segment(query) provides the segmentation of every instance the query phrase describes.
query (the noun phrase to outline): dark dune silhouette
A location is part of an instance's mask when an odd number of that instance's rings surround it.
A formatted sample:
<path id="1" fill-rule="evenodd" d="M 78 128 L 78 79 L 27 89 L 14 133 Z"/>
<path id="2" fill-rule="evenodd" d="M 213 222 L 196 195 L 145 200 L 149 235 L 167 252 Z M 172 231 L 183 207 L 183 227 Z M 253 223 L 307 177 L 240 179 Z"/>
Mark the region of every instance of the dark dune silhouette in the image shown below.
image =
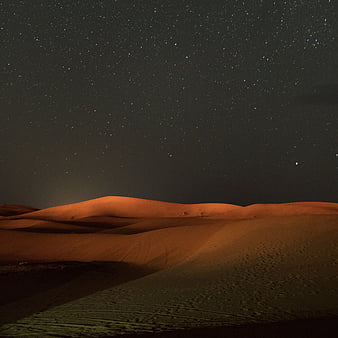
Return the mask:
<path id="1" fill-rule="evenodd" d="M 39 209 L 27 206 L 21 205 L 3 204 L 5 205 L 0 205 L 0 216 L 11 216 L 18 215 L 35 211 L 39 210 Z"/>

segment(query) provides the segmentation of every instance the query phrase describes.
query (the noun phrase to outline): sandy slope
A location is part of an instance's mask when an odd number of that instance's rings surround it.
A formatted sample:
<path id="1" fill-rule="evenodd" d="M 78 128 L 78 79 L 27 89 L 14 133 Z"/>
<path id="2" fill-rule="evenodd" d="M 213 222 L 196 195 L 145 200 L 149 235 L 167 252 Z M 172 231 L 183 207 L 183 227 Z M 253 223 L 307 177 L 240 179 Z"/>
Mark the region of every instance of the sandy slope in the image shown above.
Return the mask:
<path id="1" fill-rule="evenodd" d="M 47 209 L 0 219 L 0 259 L 2 266 L 0 273 L 1 288 L 9 290 L 9 295 L 0 307 L 0 315 L 3 319 L 2 333 L 11 336 L 47 336 L 51 334 L 75 336 L 79 335 L 100 336 L 125 333 L 152 332 L 193 327 L 222 326 L 308 317 L 338 315 L 338 300 L 336 292 L 338 221 L 338 204 L 312 202 L 263 205 L 254 205 L 246 207 L 218 204 L 185 205 L 119 197 L 108 197 L 99 199 Z M 63 262 L 107 262 L 104 269 L 95 263 L 60 268 Z M 21 278 L 26 286 L 21 293 L 13 296 L 13 281 Z M 58 280 L 57 284 L 40 283 L 43 275 Z M 35 290 L 34 285 L 41 285 L 41 290 Z M 32 265 L 28 262 L 41 262 Z"/>

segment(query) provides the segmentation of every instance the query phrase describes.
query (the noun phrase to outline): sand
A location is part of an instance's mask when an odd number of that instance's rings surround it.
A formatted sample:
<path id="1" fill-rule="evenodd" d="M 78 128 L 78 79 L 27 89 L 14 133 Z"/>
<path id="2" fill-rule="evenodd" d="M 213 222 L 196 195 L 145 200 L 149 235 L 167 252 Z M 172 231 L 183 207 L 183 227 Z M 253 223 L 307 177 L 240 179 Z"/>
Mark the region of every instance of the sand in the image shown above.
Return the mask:
<path id="1" fill-rule="evenodd" d="M 18 215 L 35 211 L 39 210 L 37 209 L 32 207 L 20 205 L 0 205 L 0 217 L 3 216 L 11 216 Z"/>
<path id="2" fill-rule="evenodd" d="M 338 315 L 337 276 L 338 203 L 304 202 L 277 204 L 258 204 L 244 207 L 227 204 L 178 204 L 122 197 L 106 197 L 98 199 L 40 210 L 20 209 L 28 212 L 0 217 L 0 287 L 4 291 L 0 299 L 0 335 L 13 337 L 92 336 L 100 337 L 127 334 L 145 334 L 161 336 L 216 336 L 243 337 L 256 331 L 258 336 L 278 336 L 278 332 L 296 333 L 307 332 L 306 337 L 322 334 L 329 335 L 328 329 Z"/>

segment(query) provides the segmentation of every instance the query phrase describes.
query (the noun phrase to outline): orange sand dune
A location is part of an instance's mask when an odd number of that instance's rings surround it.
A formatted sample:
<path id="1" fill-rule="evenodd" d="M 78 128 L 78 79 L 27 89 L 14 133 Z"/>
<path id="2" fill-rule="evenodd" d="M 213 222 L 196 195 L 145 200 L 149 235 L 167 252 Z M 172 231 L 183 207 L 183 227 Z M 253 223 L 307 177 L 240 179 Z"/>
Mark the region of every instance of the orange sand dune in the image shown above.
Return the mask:
<path id="1" fill-rule="evenodd" d="M 317 202 L 303 202 L 272 204 L 258 204 L 245 207 L 230 204 L 214 203 L 190 204 L 183 204 L 163 202 L 136 198 L 113 196 L 108 196 L 87 201 L 61 206 L 49 208 L 25 214 L 25 218 L 47 219 L 60 220 L 69 220 L 97 216 L 150 218 L 175 217 L 209 217 L 218 216 L 230 218 L 244 218 L 274 216 L 281 216 L 305 214 L 327 214 L 338 213 L 337 203 Z"/>
<path id="2" fill-rule="evenodd" d="M 123 197 L 105 197 L 93 200 L 0 218 L 0 285 L 3 289 L 12 291 L 18 276 L 26 276 L 27 282 L 20 287 L 23 291 L 17 295 L 6 297 L 6 303 L 0 304 L 0 314 L 3 318 L 3 332 L 10 336 L 107 336 L 119 334 L 163 331 L 175 329 L 220 326 L 333 315 L 338 315 L 338 299 L 335 285 L 338 230 L 338 203 L 304 202 L 277 204 L 258 204 L 245 207 L 226 204 L 178 204 Z M 67 262 L 89 262 L 120 264 L 104 268 L 80 266 L 61 268 Z M 46 276 L 51 276 L 59 282 L 48 287 L 35 276 L 44 276 L 41 269 L 47 269 Z M 38 291 L 33 285 L 42 285 Z"/>
<path id="3" fill-rule="evenodd" d="M 114 234 L 96 232 L 96 227 L 92 233 L 73 234 L 69 233 L 56 233 L 1 230 L 0 247 L 0 262 L 36 261 L 79 261 L 83 262 L 96 261 L 110 261 L 130 263 L 159 269 L 173 265 L 183 260 L 199 248 L 211 234 L 220 229 L 220 225 L 198 225 L 193 227 L 189 224 L 178 228 L 166 228 L 153 231 L 146 231 L 132 235 Z M 73 232 L 74 228 L 70 227 L 69 232 Z M 67 229 L 64 224 L 63 229 Z"/>
<path id="4" fill-rule="evenodd" d="M 338 205 L 334 203 L 317 203 L 313 202 L 255 205 L 244 207 L 226 204 L 179 204 L 124 197 L 106 197 L 78 203 L 45 209 L 0 219 L 1 238 L 0 243 L 0 261 L 12 262 L 19 261 L 114 261 L 130 263 L 158 269 L 171 266 L 185 259 L 201 247 L 210 237 L 224 229 L 233 222 L 246 219 L 251 220 L 262 218 L 286 217 L 306 215 L 322 215 L 329 214 L 338 215 Z M 254 225 L 251 221 L 249 228 Z"/>

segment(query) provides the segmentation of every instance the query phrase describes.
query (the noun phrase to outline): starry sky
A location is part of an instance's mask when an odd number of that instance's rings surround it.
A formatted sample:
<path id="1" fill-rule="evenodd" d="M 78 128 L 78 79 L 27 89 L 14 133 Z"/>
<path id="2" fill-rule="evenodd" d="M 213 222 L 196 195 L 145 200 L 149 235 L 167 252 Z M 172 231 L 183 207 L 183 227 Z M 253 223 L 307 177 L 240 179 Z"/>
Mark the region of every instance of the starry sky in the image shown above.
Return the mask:
<path id="1" fill-rule="evenodd" d="M 0 2 L 0 203 L 17 203 L 43 207 L 80 201 L 107 195 L 121 195 L 184 203 L 221 202 L 245 205 L 253 203 L 298 201 L 338 201 L 338 118 L 338 5 L 336 0 L 242 0 L 170 0 L 166 1 L 88 0 L 13 0 Z"/>

